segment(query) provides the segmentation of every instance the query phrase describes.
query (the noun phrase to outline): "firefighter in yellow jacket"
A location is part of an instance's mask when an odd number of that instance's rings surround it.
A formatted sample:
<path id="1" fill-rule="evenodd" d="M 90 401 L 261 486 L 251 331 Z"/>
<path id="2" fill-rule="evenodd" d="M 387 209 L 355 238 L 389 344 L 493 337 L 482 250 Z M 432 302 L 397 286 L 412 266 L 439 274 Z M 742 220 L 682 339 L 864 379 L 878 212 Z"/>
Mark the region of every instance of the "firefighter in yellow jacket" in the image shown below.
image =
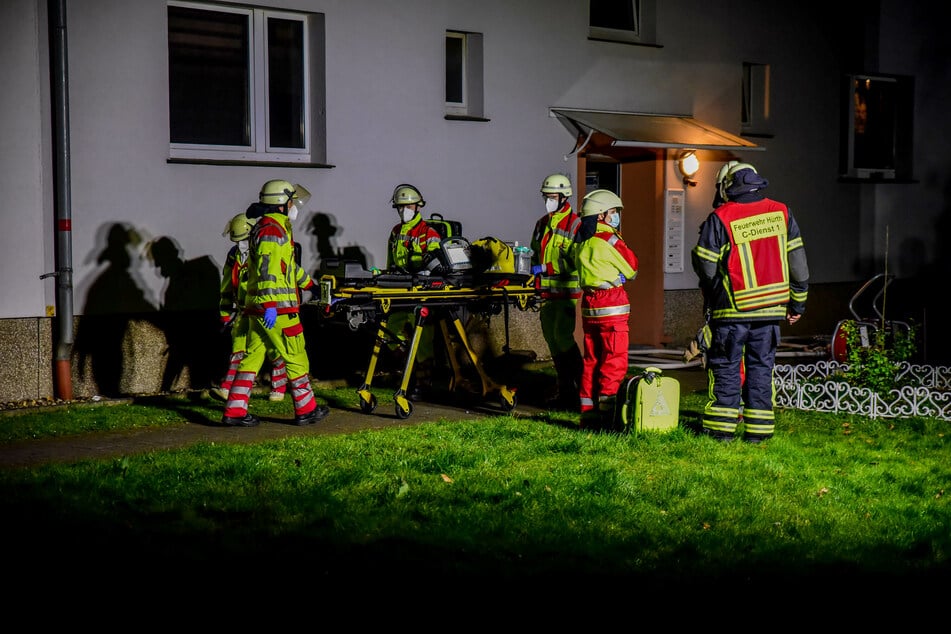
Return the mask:
<path id="1" fill-rule="evenodd" d="M 557 377 L 557 394 L 547 405 L 570 410 L 578 409 L 579 384 L 582 370 L 582 356 L 574 337 L 577 305 L 581 295 L 577 272 L 570 251 L 581 224 L 581 218 L 572 208 L 569 198 L 573 193 L 570 181 L 564 174 L 552 174 L 544 179 L 540 190 L 546 205 L 546 214 L 537 221 L 533 231 L 531 245 L 533 262 L 532 273 L 539 278 L 543 302 L 539 312 L 542 333 L 551 354 Z"/>
<path id="2" fill-rule="evenodd" d="M 581 211 L 582 225 L 576 237 L 573 253 L 583 294 L 581 310 L 584 339 L 584 352 L 580 391 L 581 426 L 599 428 L 613 424 L 617 393 L 628 369 L 630 303 L 623 284 L 635 278 L 638 270 L 638 258 L 623 240 L 619 231 L 622 200 L 610 190 L 598 189 L 587 194 L 584 198 Z"/>
<path id="3" fill-rule="evenodd" d="M 248 217 L 246 213 L 241 213 L 234 216 L 226 226 L 222 235 L 235 243 L 229 251 L 222 269 L 222 275 L 219 299 L 219 315 L 223 329 L 231 329 L 232 348 L 227 371 L 219 387 L 213 388 L 212 393 L 223 400 L 227 400 L 230 389 L 246 351 L 248 328 L 251 320 L 244 312 L 247 295 L 250 234 L 257 219 Z M 269 359 L 271 365 L 270 390 L 269 401 L 281 401 L 285 398 L 287 380 L 285 363 L 281 357 Z"/>
<path id="4" fill-rule="evenodd" d="M 249 316 L 247 351 L 239 366 L 228 396 L 222 421 L 224 425 L 252 427 L 259 424 L 259 419 L 248 411 L 248 402 L 255 379 L 267 356 L 279 356 L 284 359 L 295 413 L 294 422 L 298 425 L 314 424 L 326 417 L 330 410 L 326 405 L 318 405 L 310 383 L 308 358 L 300 315 L 300 291 L 313 287 L 312 279 L 297 262 L 291 226 L 311 194 L 303 187 L 284 180 L 269 180 L 261 188 L 259 199 L 263 214 L 251 232 L 248 277 L 248 293 L 245 311 Z"/>
<path id="5" fill-rule="evenodd" d="M 430 272 L 428 265 L 438 263 L 434 258 L 440 248 L 441 240 L 439 233 L 423 219 L 421 212 L 426 203 L 418 188 L 405 182 L 394 189 L 390 202 L 400 219 L 390 230 L 387 247 L 387 269 L 391 271 L 410 273 Z M 413 382 L 408 395 L 411 400 L 420 400 L 431 388 L 435 361 L 434 326 L 428 323 L 422 330 L 415 360 L 416 368 L 413 374 Z M 401 342 L 393 342 L 392 350 L 398 345 L 405 349 L 414 332 L 416 313 L 403 311 L 389 314 L 386 327 L 398 336 Z"/>

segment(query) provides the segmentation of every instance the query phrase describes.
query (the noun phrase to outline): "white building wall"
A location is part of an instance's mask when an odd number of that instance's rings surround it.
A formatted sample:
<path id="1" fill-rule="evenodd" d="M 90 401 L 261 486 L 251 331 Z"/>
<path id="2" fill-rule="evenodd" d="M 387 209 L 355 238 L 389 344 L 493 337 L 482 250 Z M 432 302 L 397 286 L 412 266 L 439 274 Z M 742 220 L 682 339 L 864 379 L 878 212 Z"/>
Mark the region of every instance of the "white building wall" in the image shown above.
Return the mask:
<path id="1" fill-rule="evenodd" d="M 86 0 L 68 5 L 74 295 L 76 314 L 86 311 L 88 295 L 110 262 L 109 235 L 126 234 L 130 273 L 148 306 L 161 307 L 165 281 L 145 255 L 148 241 L 166 235 L 176 243 L 184 260 L 207 258 L 219 267 L 230 244 L 220 234 L 227 220 L 255 199 L 260 184 L 275 176 L 302 183 L 315 194 L 298 224 L 307 268 L 317 268 L 316 236 L 305 234 L 313 213 L 327 213 L 337 226 L 333 246 L 362 248 L 371 266 L 384 266 L 386 235 L 396 218 L 387 201 L 396 183 L 413 182 L 429 201 L 425 210 L 463 221 L 467 236 L 526 241 L 541 209 L 538 187 L 544 175 L 566 170 L 576 182 L 574 159 L 563 160 L 575 141 L 547 111 L 553 106 L 691 115 L 738 134 L 741 62 L 745 60 L 771 64 L 773 137 L 754 140 L 768 149 L 746 155 L 770 181 L 770 194 L 792 206 L 805 233 L 814 283 L 856 280 L 868 215 L 860 188 L 892 188 L 873 202 L 901 218 L 902 232 L 920 237 L 925 253 L 935 252 L 934 219 L 904 214 L 901 199 L 911 199 L 918 208 L 941 209 L 946 179 L 936 172 L 948 150 L 936 147 L 926 162 L 928 181 L 912 186 L 843 185 L 837 181 L 839 95 L 835 24 L 785 2 L 758 3 L 755 11 L 716 11 L 700 0 L 658 1 L 658 48 L 588 41 L 586 3 L 571 0 L 462 2 L 431 0 L 296 1 L 259 3 L 326 13 L 327 159 L 334 169 L 168 165 L 166 3 L 161 0 Z M 0 5 L 1 79 L 6 88 L 0 104 L 4 150 L 0 158 L 0 187 L 5 228 L 0 234 L 0 317 L 41 316 L 53 302 L 53 282 L 38 277 L 53 269 L 52 192 L 45 0 L 8 0 Z M 483 32 L 486 122 L 446 121 L 443 117 L 444 33 L 448 28 Z M 709 211 L 716 165 L 700 171 L 700 185 L 687 191 L 686 241 Z M 667 275 L 667 289 L 693 289 L 697 283 L 688 265 L 684 273 Z M 914 58 L 879 70 L 915 74 Z M 921 129 L 932 122 L 916 121 L 921 146 L 939 137 Z M 141 305 L 117 297 L 114 305 L 98 302 L 101 311 Z M 922 106 L 932 103 L 918 85 Z"/>

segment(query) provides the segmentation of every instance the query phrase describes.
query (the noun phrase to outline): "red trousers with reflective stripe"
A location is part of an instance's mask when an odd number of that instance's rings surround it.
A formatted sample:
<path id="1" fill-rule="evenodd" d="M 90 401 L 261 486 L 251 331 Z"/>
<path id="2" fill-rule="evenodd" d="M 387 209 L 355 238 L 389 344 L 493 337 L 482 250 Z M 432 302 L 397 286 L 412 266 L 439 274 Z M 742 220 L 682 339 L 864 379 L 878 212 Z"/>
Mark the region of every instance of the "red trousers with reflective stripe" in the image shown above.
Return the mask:
<path id="1" fill-rule="evenodd" d="M 628 370 L 629 327 L 628 315 L 596 319 L 583 319 L 582 323 L 584 338 L 583 369 L 580 384 L 581 412 L 596 410 L 599 397 L 615 396 Z"/>

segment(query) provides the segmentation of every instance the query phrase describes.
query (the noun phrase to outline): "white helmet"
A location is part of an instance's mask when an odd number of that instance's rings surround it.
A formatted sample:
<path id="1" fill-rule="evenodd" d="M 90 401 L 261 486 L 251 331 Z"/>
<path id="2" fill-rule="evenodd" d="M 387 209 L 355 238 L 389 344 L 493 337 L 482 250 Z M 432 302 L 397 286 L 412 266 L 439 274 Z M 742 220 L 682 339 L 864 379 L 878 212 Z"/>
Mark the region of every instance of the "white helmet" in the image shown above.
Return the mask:
<path id="1" fill-rule="evenodd" d="M 735 174 L 741 170 L 746 169 L 751 169 L 755 174 L 757 172 L 754 166 L 750 164 L 732 160 L 724 165 L 719 171 L 717 177 L 717 186 L 721 197 L 724 201 L 728 200 L 726 192 L 732 186 Z"/>
<path id="2" fill-rule="evenodd" d="M 222 235 L 224 237 L 229 237 L 234 242 L 239 242 L 248 239 L 256 220 L 247 217 L 246 213 L 241 213 L 234 216 L 227 224 Z"/>
<path id="3" fill-rule="evenodd" d="M 310 192 L 303 186 L 299 184 L 293 185 L 289 181 L 278 179 L 274 179 L 266 182 L 262 187 L 259 196 L 260 203 L 271 205 L 284 205 L 291 199 L 298 207 L 305 205 L 311 196 Z"/>
<path id="4" fill-rule="evenodd" d="M 614 193 L 605 189 L 597 189 L 587 194 L 583 200 L 581 213 L 581 217 L 585 217 L 600 214 L 615 208 L 619 210 L 623 208 L 623 204 L 620 198 Z"/>
<path id="5" fill-rule="evenodd" d="M 551 175 L 544 179 L 540 191 L 545 194 L 555 193 L 570 197 L 573 193 L 570 181 L 564 174 L 557 173 Z"/>
<path id="6" fill-rule="evenodd" d="M 392 206 L 395 207 L 411 204 L 416 204 L 421 208 L 426 205 L 418 189 L 412 185 L 403 183 L 395 188 L 391 200 Z"/>

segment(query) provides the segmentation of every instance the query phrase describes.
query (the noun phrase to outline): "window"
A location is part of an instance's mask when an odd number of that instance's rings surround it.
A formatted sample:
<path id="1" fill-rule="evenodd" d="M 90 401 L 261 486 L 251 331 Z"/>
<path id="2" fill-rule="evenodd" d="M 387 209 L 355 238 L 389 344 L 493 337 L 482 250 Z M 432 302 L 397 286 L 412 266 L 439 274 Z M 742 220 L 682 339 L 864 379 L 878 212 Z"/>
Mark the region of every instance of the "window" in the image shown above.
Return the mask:
<path id="1" fill-rule="evenodd" d="M 764 64 L 744 62 L 743 67 L 741 117 L 741 133 L 748 136 L 772 136 L 769 132 L 770 106 L 770 68 L 768 64 Z"/>
<path id="2" fill-rule="evenodd" d="M 913 134 L 912 115 L 914 107 L 914 82 L 911 76 L 846 74 L 843 81 L 842 136 L 840 151 L 840 177 L 862 180 L 908 182 L 912 177 L 912 145 Z"/>
<path id="3" fill-rule="evenodd" d="M 174 159 L 229 162 L 322 163 L 325 159 L 325 143 L 323 69 L 323 16 L 319 14 L 291 13 L 259 9 L 171 1 L 168 6 L 169 108 L 170 157 Z"/>
<path id="4" fill-rule="evenodd" d="M 655 0 L 589 0 L 589 39 L 636 44 L 655 45 L 656 33 Z"/>
<path id="5" fill-rule="evenodd" d="M 445 98 L 446 118 L 488 121 L 484 118 L 483 97 L 483 47 L 481 34 L 457 31 L 446 31 L 446 69 Z"/>

